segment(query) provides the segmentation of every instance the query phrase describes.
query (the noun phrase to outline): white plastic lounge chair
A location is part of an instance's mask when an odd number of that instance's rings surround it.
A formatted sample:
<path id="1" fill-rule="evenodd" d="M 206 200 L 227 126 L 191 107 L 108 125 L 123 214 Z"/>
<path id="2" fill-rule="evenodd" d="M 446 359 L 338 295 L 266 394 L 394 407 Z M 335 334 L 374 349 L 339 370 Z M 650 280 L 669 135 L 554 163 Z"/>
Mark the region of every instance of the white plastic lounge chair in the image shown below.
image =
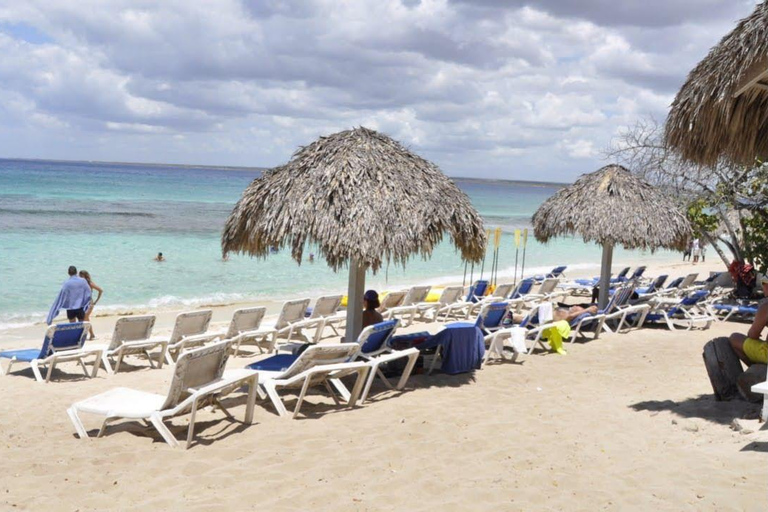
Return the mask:
<path id="1" fill-rule="evenodd" d="M 219 398 L 245 385 L 249 386 L 245 423 L 252 423 L 258 376 L 257 372 L 244 369 L 224 371 L 225 366 L 230 350 L 230 341 L 224 340 L 207 346 L 186 351 L 180 355 L 175 367 L 173 379 L 167 396 L 125 388 L 116 388 L 75 403 L 66 411 L 80 439 L 88 439 L 88 434 L 80 418 L 79 413 L 86 413 L 105 417 L 97 436 L 102 437 L 108 423 L 121 419 L 143 420 L 151 423 L 170 446 L 177 448 L 180 444 L 164 423 L 163 419 L 191 412 L 187 433 L 186 448 L 190 446 L 194 433 L 196 414 L 201 407 L 215 403 L 228 417 L 233 418 L 222 405 Z"/>
<path id="2" fill-rule="evenodd" d="M 384 319 L 402 318 L 405 322 L 405 326 L 412 324 L 418 313 L 419 305 L 425 301 L 431 288 L 430 286 L 414 286 L 409 289 L 401 302 L 398 306 L 388 308 L 383 314 Z"/>
<path id="3" fill-rule="evenodd" d="M 418 311 L 420 319 L 431 321 L 436 321 L 440 316 L 444 316 L 446 320 L 451 317 L 460 314 L 463 316 L 463 303 L 458 303 L 463 293 L 463 286 L 450 286 L 443 289 L 437 302 L 432 303 L 428 302 L 423 302 L 418 305 Z"/>
<path id="4" fill-rule="evenodd" d="M 521 298 L 523 302 L 549 301 L 553 301 L 559 298 L 567 296 L 570 293 L 566 290 L 557 290 L 560 280 L 557 278 L 547 278 L 542 283 L 536 292 L 523 295 Z"/>
<path id="5" fill-rule="evenodd" d="M 397 307 L 402 303 L 406 295 L 406 291 L 392 291 L 387 293 L 381 300 L 380 307 L 378 308 L 379 312 L 383 314 L 387 311 L 392 308 Z"/>
<path id="6" fill-rule="evenodd" d="M 54 324 L 48 328 L 41 349 L 32 349 L 10 350 L 0 352 L 0 358 L 9 359 L 9 363 L 5 371 L 0 364 L 0 376 L 10 373 L 13 364 L 19 362 L 29 363 L 37 382 L 49 382 L 57 364 L 69 361 L 77 361 L 86 376 L 95 377 L 99 367 L 103 349 L 99 347 L 84 347 L 84 345 L 90 324 L 86 322 Z M 85 359 L 90 356 L 94 357 L 93 369 L 91 375 L 86 368 Z M 40 367 L 47 367 L 47 372 L 44 380 L 41 374 Z"/>
<path id="7" fill-rule="evenodd" d="M 419 355 L 419 350 L 413 347 L 408 349 L 395 351 L 387 344 L 399 325 L 399 319 L 394 319 L 368 326 L 360 333 L 357 342 L 361 347 L 356 357 L 367 362 L 370 368 L 365 387 L 359 401 L 364 404 L 374 380 L 378 376 L 388 389 L 402 390 L 410 377 Z M 408 358 L 407 363 L 396 386 L 391 384 L 380 368 L 381 365 L 402 358 Z"/>
<path id="8" fill-rule="evenodd" d="M 498 302 L 507 300 L 510 295 L 516 287 L 513 283 L 505 283 L 497 286 L 491 294 L 484 297 L 474 304 L 470 304 L 467 308 L 467 318 L 477 314 L 483 306 L 489 303 Z"/>
<path id="9" fill-rule="evenodd" d="M 266 312 L 266 307 L 254 307 L 250 308 L 244 308 L 234 311 L 232 319 L 227 330 L 214 335 L 232 341 L 233 356 L 238 356 L 241 345 L 246 344 L 253 344 L 258 348 L 259 353 L 270 352 L 274 350 L 275 346 L 277 331 L 272 328 L 262 328 L 261 324 Z"/>
<path id="10" fill-rule="evenodd" d="M 694 292 L 690 295 L 677 300 L 673 299 L 656 298 L 650 302 L 651 309 L 646 316 L 646 320 L 653 322 L 657 322 L 664 321 L 666 325 L 670 330 L 674 330 L 679 326 L 683 326 L 687 331 L 697 326 L 707 330 L 716 319 L 716 318 L 705 312 L 706 308 L 704 302 L 709 294 L 707 290 L 700 290 Z"/>
<path id="11" fill-rule="evenodd" d="M 297 337 L 304 342 L 309 341 L 302 331 L 302 324 L 306 319 L 306 313 L 310 302 L 310 298 L 303 298 L 284 302 L 278 318 L 273 327 L 277 332 L 277 338 L 284 339 L 288 342 Z"/>
<path id="12" fill-rule="evenodd" d="M 331 296 L 322 296 L 317 299 L 310 315 L 303 320 L 293 324 L 293 328 L 314 328 L 315 332 L 312 342 L 317 343 L 321 340 L 326 327 L 330 327 L 336 336 L 341 336 L 334 325 L 346 322 L 346 312 L 340 312 L 339 310 L 342 300 L 342 295 L 335 295 Z"/>
<path id="13" fill-rule="evenodd" d="M 171 334 L 170 338 L 160 338 L 152 339 L 159 341 L 164 339 L 167 341 L 166 358 L 167 363 L 172 364 L 184 350 L 202 345 L 218 336 L 216 333 L 207 333 L 212 315 L 212 309 L 189 312 L 180 313 L 176 318 L 173 330 Z"/>
<path id="14" fill-rule="evenodd" d="M 151 335 L 155 322 L 155 315 L 146 316 L 135 316 L 119 318 L 116 322 L 111 341 L 109 345 L 99 345 L 103 350 L 101 361 L 104 367 L 109 374 L 118 372 L 125 356 L 141 354 L 146 356 L 151 367 L 155 367 L 150 350 L 160 349 L 157 359 L 157 368 L 162 368 L 169 340 L 159 339 L 151 340 Z M 116 358 L 116 362 L 113 370 L 110 360 Z M 97 348 L 97 345 L 92 345 L 91 348 Z"/>
<path id="15" fill-rule="evenodd" d="M 310 387 L 322 385 L 327 389 L 336 403 L 339 403 L 333 387 L 350 406 L 354 408 L 359 398 L 370 367 L 366 362 L 348 362 L 358 354 L 360 347 L 357 343 L 342 343 L 330 345 L 311 345 L 299 355 L 285 354 L 278 354 L 252 364 L 246 367 L 259 372 L 259 393 L 261 397 L 269 396 L 279 416 L 295 418 L 298 414 L 307 391 Z M 287 389 L 300 389 L 298 400 L 293 412 L 289 414 L 278 391 Z M 350 374 L 358 374 L 351 394 L 339 379 Z"/>

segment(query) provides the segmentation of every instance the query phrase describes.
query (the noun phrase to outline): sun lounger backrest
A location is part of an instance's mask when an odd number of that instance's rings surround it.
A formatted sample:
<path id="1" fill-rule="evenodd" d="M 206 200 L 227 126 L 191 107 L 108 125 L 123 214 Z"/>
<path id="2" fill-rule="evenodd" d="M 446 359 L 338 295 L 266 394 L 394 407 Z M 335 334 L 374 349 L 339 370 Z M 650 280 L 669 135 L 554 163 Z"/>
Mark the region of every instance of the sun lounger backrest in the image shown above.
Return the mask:
<path id="1" fill-rule="evenodd" d="M 266 307 L 255 307 L 239 309 L 235 311 L 226 335 L 227 340 L 233 338 L 244 332 L 253 331 L 258 330 L 265 315 L 266 311 Z"/>
<path id="2" fill-rule="evenodd" d="M 501 284 L 496 287 L 493 292 L 493 297 L 501 298 L 505 298 L 510 295 L 513 290 L 515 285 L 511 283 L 504 283 L 506 284 Z"/>
<path id="3" fill-rule="evenodd" d="M 660 275 L 652 282 L 647 291 L 647 293 L 654 292 L 661 289 L 668 278 L 668 275 Z"/>
<path id="4" fill-rule="evenodd" d="M 393 292 L 388 292 L 383 298 L 380 305 L 379 309 L 382 313 L 388 309 L 396 307 L 400 305 L 405 297 L 406 293 L 405 291 L 395 291 Z"/>
<path id="5" fill-rule="evenodd" d="M 684 279 L 683 277 L 680 277 L 676 278 L 667 285 L 667 289 L 670 289 L 679 288 Z"/>
<path id="6" fill-rule="evenodd" d="M 557 286 L 559 282 L 559 278 L 548 278 L 543 281 L 537 292 L 538 294 L 545 295 L 549 294 L 553 292 Z"/>
<path id="7" fill-rule="evenodd" d="M 630 267 L 625 267 L 617 274 L 616 278 L 620 280 L 624 279 L 628 273 L 630 269 Z"/>
<path id="8" fill-rule="evenodd" d="M 292 363 L 292 365 L 276 378 L 280 379 L 287 379 L 316 366 L 348 362 L 360 349 L 359 343 L 341 343 L 332 345 L 313 345 L 309 347 Z"/>
<path id="9" fill-rule="evenodd" d="M 646 266 L 639 266 L 633 273 L 631 277 L 630 276 L 630 280 L 639 278 L 643 275 L 646 269 Z"/>
<path id="10" fill-rule="evenodd" d="M 183 352 L 177 361 L 174 370 L 174 374 L 170 389 L 162 410 L 173 408 L 189 395 L 187 391 L 191 388 L 198 388 L 218 380 L 222 377 L 229 354 L 229 340 L 223 340 L 201 348 L 193 349 Z"/>
<path id="11" fill-rule="evenodd" d="M 145 316 L 132 316 L 119 318 L 116 322 L 109 348 L 111 350 L 119 348 L 124 342 L 139 341 L 145 340 L 150 338 L 156 319 L 155 315 L 147 315 Z"/>
<path id="12" fill-rule="evenodd" d="M 46 332 L 42 348 L 38 358 L 43 359 L 58 351 L 71 350 L 82 348 L 85 342 L 88 330 L 88 323 L 84 322 L 76 322 L 74 323 L 65 323 L 53 325 L 48 328 Z"/>
<path id="13" fill-rule="evenodd" d="M 695 281 L 698 276 L 698 273 L 689 273 L 683 280 L 680 284 L 679 287 L 680 289 L 684 289 L 689 287 L 693 285 Z"/>
<path id="14" fill-rule="evenodd" d="M 333 296 L 323 296 L 318 298 L 315 303 L 315 306 L 312 311 L 311 318 L 316 318 L 333 315 L 337 312 L 341 304 L 342 299 L 342 295 L 335 295 Z"/>
<path id="15" fill-rule="evenodd" d="M 489 282 L 485 280 L 477 280 L 474 284 L 470 286 L 466 300 L 469 302 L 476 302 L 479 300 L 478 297 L 483 297 L 488 289 Z"/>
<path id="16" fill-rule="evenodd" d="M 171 344 L 176 343 L 184 337 L 192 336 L 205 333 L 208 329 L 212 315 L 212 310 L 201 310 L 199 311 L 181 313 L 176 317 L 176 321 L 169 341 Z"/>
<path id="17" fill-rule="evenodd" d="M 429 286 L 414 286 L 409 289 L 406 294 L 401 304 L 401 305 L 406 306 L 410 306 L 422 302 L 424 302 L 429 294 L 431 287 Z"/>
<path id="18" fill-rule="evenodd" d="M 531 293 L 533 287 L 535 283 L 535 280 L 531 278 L 527 278 L 520 281 L 515 290 L 511 294 L 510 298 L 515 299 Z"/>
<path id="19" fill-rule="evenodd" d="M 288 326 L 289 324 L 298 322 L 304 320 L 306 311 L 310 302 L 309 298 L 287 301 L 284 303 L 277 321 L 275 325 L 275 329 L 281 329 Z"/>
<path id="20" fill-rule="evenodd" d="M 358 338 L 358 343 L 360 346 L 360 352 L 364 354 L 369 354 L 377 352 L 386 347 L 386 343 L 396 330 L 399 323 L 399 319 L 394 319 L 367 326 L 361 333 Z"/>
<path id="21" fill-rule="evenodd" d="M 563 273 L 566 270 L 567 266 L 560 266 L 553 268 L 553 270 L 545 277 L 552 278 L 560 277 Z"/>
<path id="22" fill-rule="evenodd" d="M 500 325 L 508 309 L 508 303 L 504 302 L 496 302 L 483 306 L 477 320 L 478 327 L 494 328 Z"/>
<path id="23" fill-rule="evenodd" d="M 461 296 L 463 292 L 463 286 L 451 286 L 444 289 L 438 301 L 440 304 L 445 305 L 453 304 L 454 302 L 458 301 Z"/>

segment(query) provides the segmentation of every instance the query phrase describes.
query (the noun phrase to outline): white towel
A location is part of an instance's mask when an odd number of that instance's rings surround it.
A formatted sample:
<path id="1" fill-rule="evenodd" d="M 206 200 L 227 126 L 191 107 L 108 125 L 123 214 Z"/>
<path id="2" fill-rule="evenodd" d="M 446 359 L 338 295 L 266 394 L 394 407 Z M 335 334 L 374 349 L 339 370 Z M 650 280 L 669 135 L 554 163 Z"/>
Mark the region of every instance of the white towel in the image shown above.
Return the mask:
<path id="1" fill-rule="evenodd" d="M 539 324 L 543 324 L 551 322 L 553 319 L 553 305 L 549 302 L 545 302 L 540 305 L 538 311 Z"/>

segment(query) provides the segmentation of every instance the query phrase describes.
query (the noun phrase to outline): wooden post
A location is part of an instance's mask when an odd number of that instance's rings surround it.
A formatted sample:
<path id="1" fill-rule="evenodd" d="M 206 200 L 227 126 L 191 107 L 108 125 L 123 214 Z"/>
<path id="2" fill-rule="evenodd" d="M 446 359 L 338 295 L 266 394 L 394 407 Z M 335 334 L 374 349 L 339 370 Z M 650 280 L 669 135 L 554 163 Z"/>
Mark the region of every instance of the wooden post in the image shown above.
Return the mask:
<path id="1" fill-rule="evenodd" d="M 607 306 L 609 298 L 610 281 L 611 273 L 613 244 L 610 242 L 606 242 L 603 246 L 602 256 L 601 271 L 599 285 L 599 292 L 598 309 L 602 310 Z"/>
<path id="2" fill-rule="evenodd" d="M 351 259 L 349 263 L 348 297 L 347 306 L 347 317 L 345 342 L 355 342 L 362 329 L 362 316 L 363 300 L 365 281 L 365 268 L 359 264 L 356 259 Z"/>

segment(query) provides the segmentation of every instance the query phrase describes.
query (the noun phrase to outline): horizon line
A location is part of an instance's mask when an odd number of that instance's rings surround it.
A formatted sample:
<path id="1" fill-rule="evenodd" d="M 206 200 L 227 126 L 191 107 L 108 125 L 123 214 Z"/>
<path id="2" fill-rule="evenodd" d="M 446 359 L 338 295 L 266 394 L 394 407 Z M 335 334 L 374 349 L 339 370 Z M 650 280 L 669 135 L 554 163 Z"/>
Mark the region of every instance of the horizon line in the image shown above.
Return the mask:
<path id="1" fill-rule="evenodd" d="M 177 168 L 221 170 L 246 171 L 257 171 L 262 172 L 274 167 L 252 166 L 214 165 L 208 164 L 191 164 L 169 163 L 145 162 L 131 162 L 100 160 L 76 160 L 64 159 L 28 158 L 0 157 L 0 161 L 44 162 L 78 164 L 99 164 L 133 166 L 173 167 Z M 536 180 L 515 179 L 501 178 L 483 178 L 445 175 L 454 180 L 459 180 L 467 182 L 497 182 L 518 183 L 536 186 L 564 186 L 570 184 L 569 182 L 555 182 Z"/>

